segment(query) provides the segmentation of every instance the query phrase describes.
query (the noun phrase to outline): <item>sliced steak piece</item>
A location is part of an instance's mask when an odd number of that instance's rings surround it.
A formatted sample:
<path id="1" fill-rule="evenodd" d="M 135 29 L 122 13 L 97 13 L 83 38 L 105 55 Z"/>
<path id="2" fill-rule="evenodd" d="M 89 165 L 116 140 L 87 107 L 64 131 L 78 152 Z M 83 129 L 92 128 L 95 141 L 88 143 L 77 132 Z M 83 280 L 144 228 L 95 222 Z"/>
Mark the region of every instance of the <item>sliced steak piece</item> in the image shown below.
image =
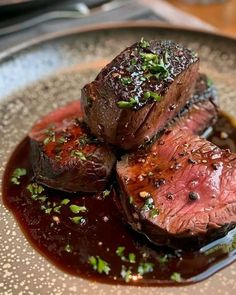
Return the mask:
<path id="1" fill-rule="evenodd" d="M 141 40 L 141 42 L 136 43 L 122 52 L 105 67 L 99 74 L 94 81 L 86 85 L 82 90 L 82 96 L 83 108 L 85 115 L 85 120 L 94 135 L 101 139 L 127 150 L 136 148 L 152 138 L 158 132 L 163 129 L 167 122 L 171 120 L 185 105 L 193 91 L 198 74 L 199 61 L 195 54 L 190 50 L 178 44 L 171 41 L 151 41 L 149 42 Z"/>
<path id="2" fill-rule="evenodd" d="M 155 243 L 178 248 L 193 247 L 198 247 L 211 239 L 221 236 L 236 224 L 236 155 L 226 150 L 222 150 L 206 140 L 193 134 L 192 130 L 186 130 L 184 119 L 176 124 L 147 150 L 144 149 L 125 156 L 117 165 L 117 174 L 121 192 L 120 197 L 120 205 L 128 223 L 135 229 L 144 234 Z M 198 110 L 205 116 L 210 114 L 204 107 Z M 199 112 L 199 119 L 202 119 Z"/>
<path id="3" fill-rule="evenodd" d="M 79 101 L 75 101 L 51 113 L 39 121 L 32 129 L 29 134 L 31 141 L 31 155 L 34 174 L 37 181 L 52 188 L 70 192 L 75 192 L 79 191 L 92 192 L 104 190 L 106 186 L 116 159 L 110 148 L 105 144 L 100 142 L 89 134 L 88 130 L 82 121 L 81 106 Z"/>
<path id="4" fill-rule="evenodd" d="M 218 112 L 218 108 L 216 104 L 217 102 L 217 96 L 215 88 L 209 80 L 205 74 L 199 74 L 193 94 L 189 100 L 189 101 L 185 107 L 178 116 L 177 116 L 168 124 L 166 129 L 168 129 L 168 125 L 172 129 L 173 124 L 177 124 L 183 129 L 191 131 L 192 133 L 200 135 L 210 128 L 214 125 L 217 119 Z"/>

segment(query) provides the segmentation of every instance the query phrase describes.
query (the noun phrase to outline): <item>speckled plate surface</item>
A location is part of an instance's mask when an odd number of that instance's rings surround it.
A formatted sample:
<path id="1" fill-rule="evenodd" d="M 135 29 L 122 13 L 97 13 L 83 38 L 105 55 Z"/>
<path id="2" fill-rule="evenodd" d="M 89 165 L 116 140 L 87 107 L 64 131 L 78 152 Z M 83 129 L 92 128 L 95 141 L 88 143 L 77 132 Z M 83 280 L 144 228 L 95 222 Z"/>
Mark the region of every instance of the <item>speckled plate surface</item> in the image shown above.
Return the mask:
<path id="1" fill-rule="evenodd" d="M 156 38 L 177 40 L 192 48 L 199 53 L 201 60 L 201 70 L 207 73 L 213 80 L 217 86 L 219 92 L 221 108 L 226 111 L 236 116 L 236 40 L 200 32 L 195 32 L 178 29 L 159 27 L 154 23 L 138 24 L 127 23 L 122 25 L 99 26 L 101 28 L 77 30 L 36 40 L 30 44 L 21 45 L 16 48 L 0 54 L 0 161 L 0 179 L 2 177 L 7 160 L 18 142 L 22 139 L 34 122 L 44 114 L 69 101 L 80 98 L 80 89 L 86 82 L 91 81 L 99 70 L 103 66 L 125 47 L 138 40 L 143 36 L 148 39 Z M 92 282 L 68 275 L 58 269 L 33 249 L 22 233 L 12 215 L 4 208 L 0 197 L 0 294 L 58 294 L 87 294 L 91 295 L 114 294 L 133 294 L 137 295 L 154 294 L 162 295 L 187 294 L 195 295 L 204 294 L 212 295 L 223 294 L 236 294 L 236 267 L 235 263 L 206 280 L 200 283 L 185 287 L 159 288 L 135 287 L 108 285 Z"/>

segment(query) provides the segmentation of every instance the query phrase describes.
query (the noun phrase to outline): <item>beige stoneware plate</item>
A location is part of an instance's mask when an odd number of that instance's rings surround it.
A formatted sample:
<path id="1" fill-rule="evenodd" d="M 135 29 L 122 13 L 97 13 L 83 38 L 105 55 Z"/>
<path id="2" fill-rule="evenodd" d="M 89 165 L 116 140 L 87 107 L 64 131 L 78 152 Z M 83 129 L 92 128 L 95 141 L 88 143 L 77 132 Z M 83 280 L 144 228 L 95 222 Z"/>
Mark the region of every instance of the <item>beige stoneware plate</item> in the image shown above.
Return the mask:
<path id="1" fill-rule="evenodd" d="M 100 69 L 110 60 L 124 48 L 143 37 L 150 39 L 172 39 L 181 42 L 199 53 L 201 60 L 201 70 L 207 73 L 217 85 L 222 109 L 236 116 L 236 40 L 206 33 L 168 27 L 161 27 L 156 23 L 126 23 L 119 25 L 101 25 L 95 28 L 85 28 L 37 39 L 30 43 L 21 45 L 0 55 L 0 161 L 1 165 L 0 174 L 1 179 L 8 159 L 18 142 L 22 139 L 34 122 L 44 114 L 71 100 L 79 99 L 81 87 L 87 82 L 92 80 Z M 222 294 L 226 295 L 236 294 L 236 262 L 210 278 L 200 283 L 185 287 L 178 287 L 155 288 L 108 285 L 89 281 L 68 275 L 58 269 L 33 249 L 22 233 L 12 214 L 5 209 L 0 196 L 0 294 L 44 294 L 56 295 L 63 294 L 87 294 L 91 295 L 114 294 L 150 295 L 154 294 L 163 295 L 187 294 L 196 295 L 204 294 L 213 295 Z"/>

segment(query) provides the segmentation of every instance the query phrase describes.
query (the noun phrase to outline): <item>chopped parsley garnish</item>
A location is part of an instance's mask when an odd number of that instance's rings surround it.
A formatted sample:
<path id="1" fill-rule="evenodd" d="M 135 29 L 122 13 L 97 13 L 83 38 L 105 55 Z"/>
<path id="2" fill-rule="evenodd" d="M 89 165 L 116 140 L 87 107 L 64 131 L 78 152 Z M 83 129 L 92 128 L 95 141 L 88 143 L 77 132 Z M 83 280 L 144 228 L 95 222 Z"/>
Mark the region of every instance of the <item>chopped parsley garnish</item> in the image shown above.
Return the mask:
<path id="1" fill-rule="evenodd" d="M 127 258 L 124 254 L 125 248 L 124 246 L 119 246 L 116 251 L 116 254 L 120 257 L 122 261 L 125 261 L 131 263 L 135 263 L 136 261 L 136 255 L 133 253 L 129 253 Z"/>
<path id="2" fill-rule="evenodd" d="M 144 100 L 145 98 L 146 100 L 150 98 L 151 98 L 155 101 L 160 101 L 161 99 L 161 95 L 160 95 L 156 93 L 151 91 L 146 91 L 148 92 L 145 92 L 143 96 L 144 96 Z"/>
<path id="3" fill-rule="evenodd" d="M 150 53 L 142 53 L 141 51 L 140 55 L 142 59 L 142 70 L 145 71 L 158 79 L 161 78 L 167 78 L 169 74 L 169 72 L 166 64 L 165 63 L 163 58 L 156 54 Z"/>
<path id="4" fill-rule="evenodd" d="M 148 41 L 144 40 L 143 36 L 140 41 L 140 47 L 142 48 L 146 48 L 150 46 L 150 43 Z"/>
<path id="5" fill-rule="evenodd" d="M 44 210 L 45 214 L 50 214 L 52 210 L 52 208 L 45 208 Z"/>
<path id="6" fill-rule="evenodd" d="M 121 246 L 119 246 L 116 251 L 116 254 L 120 257 L 124 256 L 124 253 L 125 247 Z"/>
<path id="7" fill-rule="evenodd" d="M 73 223 L 78 224 L 84 224 L 85 222 L 85 218 L 84 218 L 80 216 L 73 216 L 75 217 L 70 217 L 70 219 Z"/>
<path id="8" fill-rule="evenodd" d="M 137 100 L 134 98 L 130 98 L 130 100 L 128 101 L 118 101 L 117 104 L 119 108 L 125 108 L 123 109 L 127 108 L 131 108 L 133 107 L 137 104 Z"/>
<path id="9" fill-rule="evenodd" d="M 69 244 L 67 244 L 64 248 L 65 251 L 69 253 L 73 252 L 71 251 L 73 250 L 71 245 Z"/>
<path id="10" fill-rule="evenodd" d="M 120 78 L 121 83 L 125 86 L 126 86 L 132 83 L 132 79 L 129 77 L 124 77 Z"/>
<path id="11" fill-rule="evenodd" d="M 22 168 L 16 168 L 13 173 L 11 177 L 11 182 L 16 185 L 19 185 L 20 183 L 20 179 L 21 177 L 26 175 L 27 173 L 26 169 Z"/>
<path id="12" fill-rule="evenodd" d="M 159 210 L 157 208 L 153 208 L 153 210 L 152 208 L 149 214 L 150 217 L 153 218 L 157 217 L 159 214 Z"/>
<path id="13" fill-rule="evenodd" d="M 142 210 L 146 212 L 147 211 L 154 209 L 154 201 L 152 197 L 150 197 L 146 199 L 143 208 L 142 206 Z"/>
<path id="14" fill-rule="evenodd" d="M 131 263 L 135 263 L 136 261 L 136 255 L 133 253 L 129 253 L 128 257 L 128 261 Z"/>
<path id="15" fill-rule="evenodd" d="M 80 206 L 72 204 L 73 205 L 69 205 L 71 206 L 69 207 L 72 213 L 77 214 L 81 212 L 86 212 L 87 210 L 88 209 L 84 206 Z"/>
<path id="16" fill-rule="evenodd" d="M 51 127 L 51 128 L 45 130 L 44 132 L 47 136 L 44 140 L 43 142 L 45 146 L 46 145 L 51 142 L 55 142 L 56 141 L 55 132 L 53 129 L 55 127 Z"/>
<path id="17" fill-rule="evenodd" d="M 110 271 L 110 269 L 109 264 L 98 256 L 94 257 L 96 256 L 90 256 L 88 260 L 89 264 L 91 264 L 94 270 L 96 270 L 99 274 L 104 273 L 108 275 Z"/>
<path id="18" fill-rule="evenodd" d="M 125 281 L 127 284 L 132 278 L 132 274 L 130 266 L 128 269 L 123 265 L 122 265 L 121 276 Z"/>
<path id="19" fill-rule="evenodd" d="M 149 273 L 152 272 L 154 268 L 154 264 L 149 262 L 141 262 L 138 267 L 138 272 L 142 277 L 145 273 Z"/>
<path id="20" fill-rule="evenodd" d="M 170 278 L 171 280 L 177 282 L 181 282 L 182 280 L 181 274 L 177 272 L 176 272 L 172 273 L 172 274 Z"/>
<path id="21" fill-rule="evenodd" d="M 41 194 L 44 192 L 44 188 L 40 185 L 36 183 L 32 183 L 27 186 L 27 190 L 31 193 L 31 198 L 35 200 L 39 200 L 44 201 L 48 198 L 44 195 Z"/>
<path id="22" fill-rule="evenodd" d="M 60 142 L 62 144 L 67 142 L 67 138 L 62 136 L 57 140 L 59 144 Z"/>
<path id="23" fill-rule="evenodd" d="M 104 190 L 103 193 L 103 198 L 105 198 L 110 195 L 111 191 L 109 190 Z"/>
<path id="24" fill-rule="evenodd" d="M 168 256 L 166 255 L 162 256 L 159 256 L 158 258 L 158 262 L 162 265 L 168 262 Z"/>
<path id="25" fill-rule="evenodd" d="M 78 150 L 72 150 L 71 152 L 71 156 L 74 157 L 76 157 L 83 161 L 87 160 L 86 159 L 85 155 L 83 154 L 84 153 Z"/>
<path id="26" fill-rule="evenodd" d="M 61 207 L 59 204 L 59 206 L 55 206 L 53 209 L 53 210 L 55 213 L 59 213 L 60 215 L 60 211 Z"/>
<path id="27" fill-rule="evenodd" d="M 61 201 L 61 205 L 66 205 L 71 201 L 68 199 L 64 199 Z"/>

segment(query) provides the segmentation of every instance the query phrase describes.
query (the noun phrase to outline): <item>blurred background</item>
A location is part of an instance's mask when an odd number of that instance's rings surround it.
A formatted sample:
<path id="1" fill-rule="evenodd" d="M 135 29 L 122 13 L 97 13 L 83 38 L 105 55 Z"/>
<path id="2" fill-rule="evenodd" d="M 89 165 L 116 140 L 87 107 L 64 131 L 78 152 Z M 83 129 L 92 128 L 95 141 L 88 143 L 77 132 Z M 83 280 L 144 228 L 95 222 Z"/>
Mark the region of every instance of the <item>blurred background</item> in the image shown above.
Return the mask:
<path id="1" fill-rule="evenodd" d="M 89 25 L 95 25 L 100 23 L 119 22 L 131 20 L 146 22 L 150 20 L 154 20 L 163 24 L 176 26 L 187 27 L 203 30 L 216 31 L 236 38 L 236 0 L 115 0 L 111 1 L 105 0 L 86 0 L 84 1 L 76 0 L 0 0 L 0 51 L 19 44 L 35 37 L 72 28 L 77 28 Z"/>

